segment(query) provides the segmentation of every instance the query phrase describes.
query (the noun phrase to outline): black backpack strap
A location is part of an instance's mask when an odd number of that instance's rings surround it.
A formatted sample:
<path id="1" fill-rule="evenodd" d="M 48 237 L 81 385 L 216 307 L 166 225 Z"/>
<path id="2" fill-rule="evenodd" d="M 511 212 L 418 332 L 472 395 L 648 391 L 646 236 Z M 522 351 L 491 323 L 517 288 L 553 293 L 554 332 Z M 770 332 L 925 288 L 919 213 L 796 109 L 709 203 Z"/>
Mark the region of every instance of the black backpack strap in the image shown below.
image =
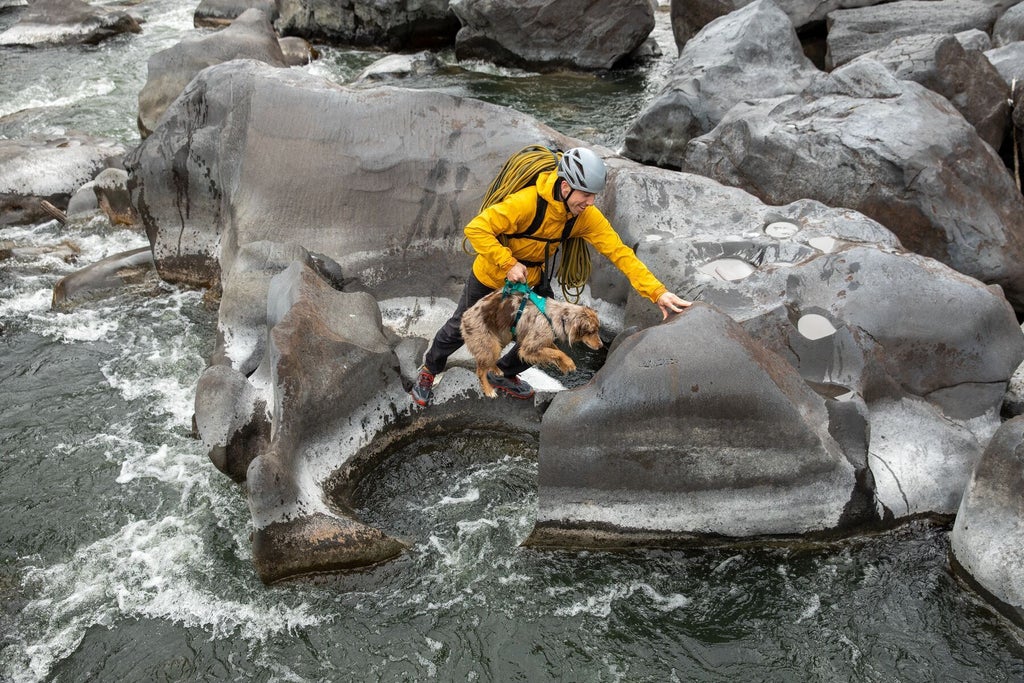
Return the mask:
<path id="1" fill-rule="evenodd" d="M 522 232 L 505 235 L 508 238 L 519 238 L 528 237 L 535 240 L 542 241 L 556 241 L 543 238 L 531 237 L 541 226 L 546 215 L 546 211 L 548 204 L 544 198 L 538 193 L 534 218 L 528 227 Z"/>
<path id="2" fill-rule="evenodd" d="M 558 246 L 568 238 L 571 233 L 577 217 L 572 217 L 565 223 L 561 236 L 557 238 L 545 238 L 533 236 L 535 232 L 539 229 L 546 215 L 548 203 L 538 192 L 537 201 L 537 206 L 533 220 L 526 230 L 518 233 L 503 235 L 507 238 L 524 238 L 556 245 L 556 254 Z M 548 253 L 547 245 L 545 251 L 545 260 L 540 262 L 520 260 L 520 262 L 529 267 L 544 267 L 546 280 L 550 280 L 547 267 Z"/>

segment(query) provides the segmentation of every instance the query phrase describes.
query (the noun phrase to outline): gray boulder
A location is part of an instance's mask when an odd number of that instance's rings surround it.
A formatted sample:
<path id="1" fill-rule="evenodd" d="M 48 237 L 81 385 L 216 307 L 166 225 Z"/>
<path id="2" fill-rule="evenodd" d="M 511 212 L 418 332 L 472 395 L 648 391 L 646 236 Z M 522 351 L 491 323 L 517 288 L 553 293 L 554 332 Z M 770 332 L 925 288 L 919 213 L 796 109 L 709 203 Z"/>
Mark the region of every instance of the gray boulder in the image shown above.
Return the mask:
<path id="1" fill-rule="evenodd" d="M 1024 482 L 1024 417 L 1016 417 L 1003 424 L 992 439 L 974 470 L 963 497 L 950 538 L 950 558 L 953 569 L 995 607 L 1019 626 L 1024 626 L 1024 498 L 1020 495 Z"/>
<path id="2" fill-rule="evenodd" d="M 992 42 L 990 36 L 986 33 L 977 29 L 972 29 L 954 34 L 965 50 L 972 50 L 980 52 L 984 52 L 992 48 Z"/>
<path id="3" fill-rule="evenodd" d="M 283 70 L 250 61 L 221 64 L 205 70 L 166 114 L 160 127 L 126 158 L 133 197 L 152 242 L 159 272 L 167 280 L 215 286 L 242 245 L 278 234 L 332 260 L 379 298 L 408 294 L 457 296 L 458 279 L 468 272 L 469 256 L 462 250 L 463 226 L 477 211 L 482 194 L 508 155 L 530 143 L 568 148 L 574 141 L 512 110 L 434 91 L 342 87 L 296 70 Z"/>
<path id="4" fill-rule="evenodd" d="M 124 33 L 141 33 L 141 27 L 134 17 L 125 12 L 95 7 L 81 0 L 34 0 L 22 13 L 15 24 L 0 34 L 0 46 L 46 46 L 80 44 L 92 45 Z"/>
<path id="5" fill-rule="evenodd" d="M 276 33 L 264 13 L 257 9 L 248 9 L 224 30 L 211 34 L 192 37 L 152 55 L 147 62 L 148 73 L 146 82 L 139 94 L 138 127 L 143 138 L 151 134 L 167 107 L 175 100 L 197 73 L 207 67 L 235 59 L 254 59 L 279 68 L 287 66 Z"/>
<path id="6" fill-rule="evenodd" d="M 278 40 L 286 65 L 291 66 L 300 66 L 308 64 L 320 57 L 320 52 L 310 43 L 304 39 L 297 37 L 283 37 Z"/>
<path id="7" fill-rule="evenodd" d="M 829 432 L 829 414 L 823 399 L 810 390 L 791 366 L 765 349 L 728 316 L 706 305 L 699 304 L 664 324 L 633 334 L 611 353 L 590 384 L 555 396 L 541 426 L 538 478 L 539 498 L 536 526 L 527 545 L 608 543 L 623 535 L 631 542 L 690 536 L 756 537 L 828 532 L 866 521 L 846 514 L 858 486 L 854 466 Z"/>
<path id="8" fill-rule="evenodd" d="M 456 56 L 460 59 L 481 59 L 505 65 L 543 71 L 562 69 L 609 70 L 644 44 L 655 25 L 654 5 L 648 0 L 451 0 L 451 8 L 462 24 L 456 39 Z"/>
<path id="9" fill-rule="evenodd" d="M 60 279 L 54 287 L 51 306 L 55 310 L 65 310 L 82 301 L 108 295 L 129 285 L 136 285 L 148 282 L 155 283 L 155 270 L 153 266 L 152 253 L 150 247 L 143 247 L 109 256 Z"/>
<path id="10" fill-rule="evenodd" d="M 412 54 L 395 54 L 384 57 L 374 62 L 362 70 L 354 80 L 354 83 L 368 83 L 377 84 L 384 81 L 402 78 L 412 75 L 419 75 L 433 73 L 441 68 L 442 62 L 434 53 L 425 51 Z"/>
<path id="11" fill-rule="evenodd" d="M 999 13 L 996 9 L 978 0 L 898 0 L 880 5 L 831 11 L 826 18 L 828 27 L 826 65 L 830 70 L 840 66 L 865 53 L 883 48 L 897 38 L 923 34 L 952 34 L 976 28 L 989 34 Z"/>
<path id="12" fill-rule="evenodd" d="M 729 14 L 756 0 L 671 0 L 671 23 L 676 44 L 681 52 L 684 45 L 705 26 L 719 17 Z M 874 0 L 776 0 L 778 6 L 790 19 L 792 24 L 799 30 L 815 22 L 823 21 L 829 12 L 841 8 L 858 7 L 874 4 Z"/>
<path id="13" fill-rule="evenodd" d="M 71 136 L 46 140 L 24 139 L 0 140 L 0 225 L 26 224 L 44 220 L 50 216 L 41 206 L 41 202 L 46 201 L 59 208 L 66 208 L 72 195 L 84 185 L 92 181 L 103 170 L 120 164 L 126 149 L 121 143 L 84 136 Z"/>
<path id="14" fill-rule="evenodd" d="M 451 46 L 459 27 L 459 22 L 449 8 L 449 0 L 419 0 L 415 2 L 383 2 L 379 0 L 278 0 L 279 17 L 275 25 L 282 35 L 322 40 L 331 44 L 379 48 L 391 51 L 402 51 Z"/>
<path id="15" fill-rule="evenodd" d="M 635 160 L 664 167 L 679 168 L 688 141 L 713 129 L 732 106 L 745 99 L 773 97 L 800 92 L 819 72 L 805 55 L 790 20 L 772 0 L 759 0 L 711 22 L 686 44 L 674 65 L 668 81 L 661 91 L 644 109 L 626 132 L 623 154 Z"/>
<path id="16" fill-rule="evenodd" d="M 900 79 L 914 81 L 943 96 L 974 126 L 981 138 L 996 150 L 1000 148 L 1009 120 L 1009 89 L 1000 74 L 987 58 L 979 51 L 965 49 L 956 36 L 931 34 L 897 38 L 886 47 L 865 54 L 857 59 L 872 59 L 882 64 Z"/>
<path id="17" fill-rule="evenodd" d="M 254 459 L 269 449 L 271 425 L 266 395 L 249 382 L 245 375 L 226 364 L 213 364 L 204 370 L 197 383 L 195 401 L 195 421 L 196 431 L 214 466 L 237 482 L 244 482 L 249 465 Z"/>
<path id="18" fill-rule="evenodd" d="M 985 55 L 1003 78 L 1007 85 L 1012 86 L 1015 80 L 1018 88 L 1024 83 L 1024 41 L 1017 41 L 985 51 Z"/>
<path id="19" fill-rule="evenodd" d="M 271 280 L 294 263 L 300 263 L 316 271 L 316 263 L 310 253 L 298 244 L 258 241 L 241 245 L 230 272 L 222 279 L 222 294 L 218 312 L 217 341 L 210 363 L 227 365 L 246 376 L 252 375 L 266 353 L 267 328 L 267 295 Z"/>
<path id="20" fill-rule="evenodd" d="M 945 99 L 913 82 L 897 80 L 877 62 L 863 60 L 842 67 L 792 98 L 762 101 L 735 107 L 711 133 L 691 141 L 684 158 L 684 169 L 753 191 L 765 201 L 779 205 L 803 197 L 858 210 L 892 229 L 907 249 L 936 259 L 986 283 L 1000 284 L 1014 307 L 1024 311 L 1024 201 L 996 153 Z"/>
<path id="21" fill-rule="evenodd" d="M 1024 40 L 1024 6 L 1017 4 L 1008 9 L 997 18 L 992 30 L 992 39 L 993 47 L 1002 47 L 1018 41 Z"/>
<path id="22" fill-rule="evenodd" d="M 193 22 L 195 27 L 205 27 L 222 28 L 229 25 L 246 11 L 250 9 L 256 9 L 262 12 L 271 23 L 277 20 L 278 16 L 277 0 L 200 0 L 193 14 Z"/>

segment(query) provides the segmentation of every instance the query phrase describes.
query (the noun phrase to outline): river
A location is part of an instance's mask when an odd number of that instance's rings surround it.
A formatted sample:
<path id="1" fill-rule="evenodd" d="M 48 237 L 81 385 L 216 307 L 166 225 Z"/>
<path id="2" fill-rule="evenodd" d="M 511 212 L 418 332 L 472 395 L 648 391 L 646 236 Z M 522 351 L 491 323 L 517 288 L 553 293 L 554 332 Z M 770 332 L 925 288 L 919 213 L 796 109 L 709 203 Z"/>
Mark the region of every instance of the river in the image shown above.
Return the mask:
<path id="1" fill-rule="evenodd" d="M 391 455 L 359 491 L 360 516 L 411 543 L 400 559 L 366 571 L 267 588 L 251 567 L 249 514 L 243 490 L 214 469 L 190 430 L 195 383 L 213 348 L 216 313 L 198 292 L 152 283 L 58 313 L 49 303 L 57 279 L 104 256 L 147 244 L 141 232 L 111 228 L 101 219 L 63 227 L 55 222 L 0 229 L 0 240 L 40 246 L 70 241 L 82 250 L 76 264 L 48 255 L 0 260 L 0 679 L 14 681 L 1017 681 L 1024 680 L 1024 646 L 1020 634 L 958 584 L 947 570 L 948 527 L 922 522 L 880 535 L 819 547 L 607 552 L 536 551 L 518 547 L 532 527 L 536 504 L 536 441 L 477 433 L 418 441 Z M 149 55 L 192 34 L 193 4 L 172 0 L 145 0 L 131 9 L 146 19 L 142 32 L 89 47 L 0 50 L 0 137 L 57 136 L 79 131 L 136 145 L 135 115 Z M 512 105 L 571 135 L 615 147 L 675 56 L 663 11 L 657 35 L 666 55 L 655 64 L 612 77 L 540 76 L 473 65 L 411 83 Z M 303 69 L 343 83 L 380 55 L 326 48 L 322 59 Z M 0 12 L 0 31 L 13 23 L 15 12 Z"/>

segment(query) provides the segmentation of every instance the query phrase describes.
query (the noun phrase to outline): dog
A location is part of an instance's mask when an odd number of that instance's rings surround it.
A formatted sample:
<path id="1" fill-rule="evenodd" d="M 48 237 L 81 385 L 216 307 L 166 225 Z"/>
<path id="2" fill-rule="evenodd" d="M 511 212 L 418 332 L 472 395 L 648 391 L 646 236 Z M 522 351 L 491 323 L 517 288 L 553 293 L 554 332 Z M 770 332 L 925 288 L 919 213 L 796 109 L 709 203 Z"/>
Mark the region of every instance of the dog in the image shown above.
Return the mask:
<path id="1" fill-rule="evenodd" d="M 581 342 L 595 351 L 603 347 L 599 332 L 599 319 L 596 311 L 591 308 L 547 298 L 543 299 L 544 311 L 533 301 L 522 302 L 529 295 L 522 293 L 509 293 L 498 290 L 483 297 L 463 314 L 461 332 L 467 348 L 476 361 L 476 373 L 484 394 L 493 399 L 497 392 L 487 377 L 489 371 L 500 375 L 497 363 L 504 347 L 513 340 L 513 327 L 519 347 L 519 355 L 524 361 L 536 365 L 553 365 L 565 373 L 573 372 L 577 367 L 573 360 L 556 346 L 556 340 L 571 345 Z"/>

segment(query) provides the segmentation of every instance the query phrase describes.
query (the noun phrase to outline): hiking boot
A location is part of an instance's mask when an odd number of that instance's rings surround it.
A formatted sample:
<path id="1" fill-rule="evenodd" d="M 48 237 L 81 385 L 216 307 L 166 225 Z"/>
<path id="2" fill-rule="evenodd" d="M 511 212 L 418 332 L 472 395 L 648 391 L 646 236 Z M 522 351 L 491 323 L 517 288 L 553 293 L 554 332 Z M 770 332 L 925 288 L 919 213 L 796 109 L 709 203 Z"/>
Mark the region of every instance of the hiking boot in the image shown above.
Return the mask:
<path id="1" fill-rule="evenodd" d="M 433 394 L 432 389 L 434 381 L 435 375 L 428 370 L 426 366 L 422 366 L 419 371 L 417 381 L 409 392 L 412 399 L 417 405 L 425 407 L 429 404 Z"/>
<path id="2" fill-rule="evenodd" d="M 488 379 L 495 389 L 503 392 L 509 396 L 518 399 L 528 399 L 534 396 L 534 390 L 526 381 L 522 380 L 517 376 L 510 378 L 488 372 Z"/>

